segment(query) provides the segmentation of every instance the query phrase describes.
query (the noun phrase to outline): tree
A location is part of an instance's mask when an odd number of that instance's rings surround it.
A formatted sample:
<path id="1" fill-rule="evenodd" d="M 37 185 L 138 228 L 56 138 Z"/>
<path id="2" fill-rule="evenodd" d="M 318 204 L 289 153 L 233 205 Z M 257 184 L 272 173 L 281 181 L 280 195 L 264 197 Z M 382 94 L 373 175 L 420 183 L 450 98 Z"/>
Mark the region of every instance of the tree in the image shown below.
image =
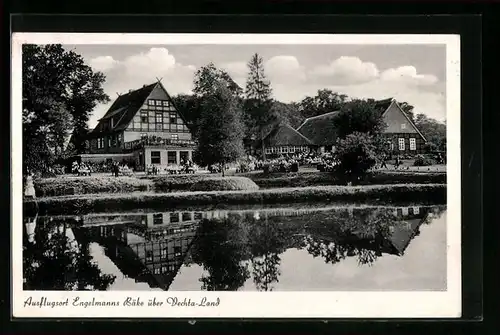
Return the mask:
<path id="1" fill-rule="evenodd" d="M 208 93 L 203 96 L 202 109 L 198 133 L 197 137 L 198 141 L 198 146 L 195 152 L 194 158 L 201 166 L 219 164 L 224 175 L 225 165 L 236 160 L 244 154 L 243 146 L 244 126 L 241 120 L 241 109 L 236 98 L 231 92 L 227 86 L 221 84 L 216 88 L 214 93 Z"/>
<path id="2" fill-rule="evenodd" d="M 355 132 L 366 133 L 370 135 L 377 135 L 381 133 L 386 126 L 381 114 L 374 108 L 372 104 L 364 100 L 353 100 L 343 105 L 339 113 L 334 120 L 337 131 L 337 136 L 340 138 L 344 138 L 348 135 Z"/>
<path id="3" fill-rule="evenodd" d="M 373 137 L 368 133 L 355 132 L 344 137 L 337 140 L 336 151 L 336 156 L 340 163 L 335 167 L 335 171 L 339 176 L 343 176 L 346 180 L 351 180 L 351 182 L 355 182 L 359 180 L 359 178 L 376 164 L 376 160 L 378 153 L 378 149 Z"/>
<path id="4" fill-rule="evenodd" d="M 270 122 L 270 116 L 269 112 L 272 106 L 272 92 L 269 80 L 266 77 L 264 70 L 263 59 L 259 54 L 255 53 L 248 63 L 248 73 L 245 94 L 246 99 L 244 108 L 247 116 L 247 126 L 250 134 L 258 134 L 262 144 L 262 155 L 265 160 L 264 135 L 264 127 Z"/>
<path id="5" fill-rule="evenodd" d="M 323 90 L 318 90 L 317 95 L 313 97 L 307 97 L 302 100 L 299 104 L 299 109 L 303 118 L 307 118 L 316 116 L 331 112 L 340 110 L 344 105 L 347 101 L 348 98 L 347 95 L 337 93 L 332 91 L 328 89 L 321 89 Z"/>
<path id="6" fill-rule="evenodd" d="M 197 70 L 195 74 L 194 85 L 193 93 L 198 97 L 203 96 L 214 94 L 217 89 L 221 85 L 225 86 L 231 93 L 237 96 L 242 95 L 242 90 L 239 86 L 230 76 L 226 71 L 216 68 L 212 62 Z"/>
<path id="7" fill-rule="evenodd" d="M 417 114 L 415 121 L 415 124 L 425 137 L 427 139 L 430 152 L 438 150 L 442 151 L 446 151 L 446 124 L 438 121 L 432 118 L 427 117 L 425 114 Z"/>
<path id="8" fill-rule="evenodd" d="M 41 46 L 35 45 L 23 45 L 23 123 L 25 155 L 32 154 L 40 145 L 36 142 L 42 140 L 46 147 L 55 155 L 62 153 L 62 147 L 65 142 L 70 131 L 73 130 L 74 145 L 77 150 L 82 150 L 84 146 L 84 136 L 88 132 L 87 123 L 93 109 L 97 104 L 109 101 L 109 97 L 104 92 L 102 87 L 105 77 L 101 72 L 93 72 L 90 66 L 86 65 L 82 57 L 74 52 L 65 50 L 59 43 Z M 42 168 L 48 164 L 46 160 L 35 166 L 27 166 L 31 168 Z M 26 162 L 30 159 L 25 156 Z"/>

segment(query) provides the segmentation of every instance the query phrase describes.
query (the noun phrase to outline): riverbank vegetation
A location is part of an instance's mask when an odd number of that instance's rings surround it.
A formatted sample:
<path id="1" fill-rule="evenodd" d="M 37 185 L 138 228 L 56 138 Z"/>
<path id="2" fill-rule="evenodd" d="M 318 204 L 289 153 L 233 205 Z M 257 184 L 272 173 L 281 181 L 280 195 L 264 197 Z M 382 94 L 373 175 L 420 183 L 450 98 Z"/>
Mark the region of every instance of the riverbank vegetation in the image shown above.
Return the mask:
<path id="1" fill-rule="evenodd" d="M 371 202 L 376 203 L 391 203 L 414 202 L 438 204 L 446 204 L 446 184 L 399 184 L 397 185 L 348 186 L 325 186 L 286 188 L 245 191 L 178 192 L 164 193 L 145 192 L 105 194 L 52 197 L 38 198 L 38 205 L 40 214 L 77 214 L 121 210 L 125 208 L 146 209 L 197 208 L 201 206 L 248 205 L 257 204 L 261 205 L 312 202 L 332 202 L 339 201 L 355 203 Z M 33 201 L 25 201 L 25 211 L 29 212 L 34 210 L 35 205 Z"/>
<path id="2" fill-rule="evenodd" d="M 260 173 L 250 173 L 239 176 L 229 176 L 223 177 L 205 174 L 185 175 L 148 176 L 136 177 L 115 177 L 109 176 L 40 178 L 35 180 L 35 187 L 37 196 L 42 197 L 87 194 L 141 192 L 139 191 L 170 192 L 218 191 L 229 191 L 244 190 L 253 191 L 262 188 L 270 189 L 275 188 L 326 186 L 341 185 L 343 181 L 339 180 L 334 173 L 318 172 L 299 172 L 295 173 L 276 173 L 272 174 Z M 446 173 L 412 172 L 370 172 L 363 176 L 356 184 L 361 185 L 419 184 L 446 184 Z"/>

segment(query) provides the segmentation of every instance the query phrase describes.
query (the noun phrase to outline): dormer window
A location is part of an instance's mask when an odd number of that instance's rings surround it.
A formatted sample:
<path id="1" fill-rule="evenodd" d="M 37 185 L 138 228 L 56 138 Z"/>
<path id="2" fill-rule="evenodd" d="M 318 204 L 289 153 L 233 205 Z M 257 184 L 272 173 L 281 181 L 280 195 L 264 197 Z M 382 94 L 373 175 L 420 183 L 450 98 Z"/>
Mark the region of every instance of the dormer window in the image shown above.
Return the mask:
<path id="1" fill-rule="evenodd" d="M 406 129 L 406 124 L 404 123 L 401 124 L 401 129 Z"/>

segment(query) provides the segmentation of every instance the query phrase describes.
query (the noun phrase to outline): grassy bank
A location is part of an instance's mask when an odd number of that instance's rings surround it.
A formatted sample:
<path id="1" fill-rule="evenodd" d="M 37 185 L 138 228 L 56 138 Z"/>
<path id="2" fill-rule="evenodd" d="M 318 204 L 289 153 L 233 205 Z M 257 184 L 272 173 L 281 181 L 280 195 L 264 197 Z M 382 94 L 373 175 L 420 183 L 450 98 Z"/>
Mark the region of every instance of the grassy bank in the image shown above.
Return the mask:
<path id="1" fill-rule="evenodd" d="M 80 214 L 94 212 L 101 212 L 118 211 L 127 208 L 165 210 L 175 208 L 197 208 L 204 206 L 222 204 L 226 205 L 279 204 L 313 202 L 329 203 L 338 201 L 356 203 L 391 203 L 414 202 L 438 204 L 446 204 L 446 184 L 405 184 L 400 185 L 346 186 L 327 186 L 292 188 L 272 189 L 249 191 L 178 192 L 174 193 L 162 193 L 142 192 L 126 194 L 114 194 L 82 195 L 40 198 L 38 202 L 40 214 Z M 25 212 L 28 216 L 33 213 L 34 205 L 33 201 L 26 201 L 25 206 Z"/>
<path id="2" fill-rule="evenodd" d="M 145 191 L 170 192 L 189 191 L 217 191 L 240 190 L 256 190 L 260 188 L 251 180 L 245 177 L 222 177 L 202 175 L 185 176 L 162 176 L 146 178 L 128 177 L 99 176 L 85 177 L 67 177 L 45 178 L 35 180 L 35 188 L 37 197 L 47 197 L 73 195 L 88 194 L 117 193 L 127 193 Z"/>
<path id="3" fill-rule="evenodd" d="M 97 177 L 92 176 L 90 177 L 61 177 L 36 179 L 34 183 L 36 194 L 39 197 L 63 196 L 68 195 L 88 194 L 109 193 L 122 193 L 127 192 L 150 191 L 153 187 L 153 182 L 150 180 L 131 177 L 105 177 L 101 176 Z"/>
<path id="4" fill-rule="evenodd" d="M 167 176 L 162 176 L 150 177 L 154 185 L 154 190 L 158 192 L 183 191 L 227 191 L 246 190 L 250 191 L 260 189 L 250 178 L 237 176 L 231 176 L 223 177 L 208 175 L 189 175 L 181 176 L 169 175 Z"/>
<path id="5" fill-rule="evenodd" d="M 261 173 L 244 175 L 251 179 L 261 188 L 305 187 L 310 186 L 317 186 L 338 185 L 342 183 L 334 174 L 323 172 L 299 172 L 297 173 L 285 173 L 269 174 Z M 401 184 L 446 184 L 446 173 L 410 172 L 387 172 L 372 172 L 367 174 L 359 183 L 359 185 L 378 185 Z"/>

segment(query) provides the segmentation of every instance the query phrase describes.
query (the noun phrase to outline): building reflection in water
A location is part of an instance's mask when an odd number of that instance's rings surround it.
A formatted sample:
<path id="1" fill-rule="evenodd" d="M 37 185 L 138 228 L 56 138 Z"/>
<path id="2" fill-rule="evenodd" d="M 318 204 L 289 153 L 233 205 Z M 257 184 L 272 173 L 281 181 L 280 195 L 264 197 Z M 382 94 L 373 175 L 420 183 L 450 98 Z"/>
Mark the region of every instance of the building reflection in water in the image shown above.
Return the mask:
<path id="1" fill-rule="evenodd" d="M 357 257 L 361 265 L 372 263 L 384 253 L 401 256 L 415 236 L 419 235 L 419 227 L 427 221 L 432 207 L 411 207 L 366 209 L 349 207 L 351 208 L 276 209 L 198 212 L 194 211 L 106 215 L 91 215 L 63 219 L 69 224 L 73 223 L 72 233 L 83 250 L 88 249 L 89 244 L 95 242 L 103 246 L 106 254 L 125 276 L 139 282 L 145 282 L 152 288 L 168 290 L 181 267 L 195 263 L 201 265 L 205 270 L 200 281 L 204 290 L 238 290 L 251 275 L 256 289 L 263 291 L 272 290 L 272 285 L 279 280 L 280 254 L 290 248 L 306 249 L 313 257 L 322 257 L 326 263 L 336 263 L 347 257 Z M 33 243 L 40 224 L 36 225 L 37 220 L 26 219 L 26 243 Z"/>

